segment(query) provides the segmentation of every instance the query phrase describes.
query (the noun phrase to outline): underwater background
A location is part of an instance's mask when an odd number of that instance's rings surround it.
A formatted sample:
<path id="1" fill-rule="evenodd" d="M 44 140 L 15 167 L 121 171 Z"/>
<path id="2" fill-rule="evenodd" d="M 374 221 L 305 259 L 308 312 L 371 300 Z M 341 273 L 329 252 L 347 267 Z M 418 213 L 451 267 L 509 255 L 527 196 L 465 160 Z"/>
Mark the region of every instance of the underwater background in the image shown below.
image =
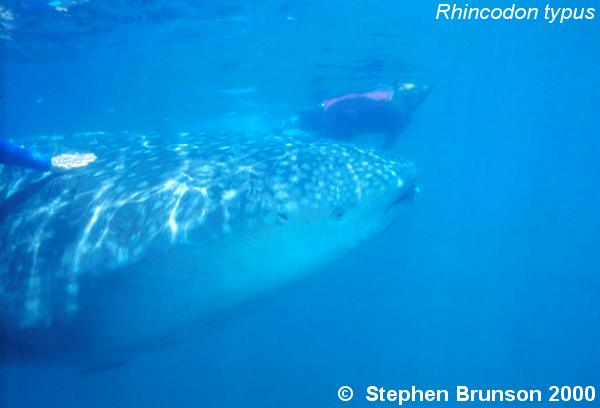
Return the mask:
<path id="1" fill-rule="evenodd" d="M 315 1 L 30 1 L 4 0 L 0 5 L 0 135 L 15 140 L 40 134 L 125 130 L 174 132 L 194 130 L 271 131 L 300 110 L 333 95 L 366 91 L 398 81 L 430 84 L 434 87 L 393 151 L 417 163 L 421 193 L 410 211 L 389 229 L 311 277 L 259 300 L 194 342 L 143 355 L 114 370 L 84 375 L 66 366 L 0 366 L 0 406 L 11 407 L 228 407 L 233 406 L 294 407 L 343 405 L 336 396 L 339 386 L 350 384 L 358 394 L 349 406 L 365 404 L 362 390 L 369 385 L 452 389 L 457 384 L 486 388 L 530 388 L 554 385 L 600 385 L 600 51 L 600 29 L 597 20 L 548 25 L 545 21 L 435 21 L 436 2 L 335 0 Z M 520 4 L 544 7 L 539 1 Z"/>

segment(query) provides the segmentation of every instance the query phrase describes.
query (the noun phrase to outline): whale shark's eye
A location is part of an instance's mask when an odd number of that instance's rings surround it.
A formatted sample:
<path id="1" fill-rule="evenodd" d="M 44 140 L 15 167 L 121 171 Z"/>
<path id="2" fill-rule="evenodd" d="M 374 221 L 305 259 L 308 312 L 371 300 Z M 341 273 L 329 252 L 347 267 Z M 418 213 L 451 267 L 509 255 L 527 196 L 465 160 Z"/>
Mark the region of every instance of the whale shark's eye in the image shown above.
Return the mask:
<path id="1" fill-rule="evenodd" d="M 332 219 L 337 220 L 338 220 L 342 219 L 345 214 L 345 210 L 339 207 L 334 209 L 333 209 L 330 215 Z"/>

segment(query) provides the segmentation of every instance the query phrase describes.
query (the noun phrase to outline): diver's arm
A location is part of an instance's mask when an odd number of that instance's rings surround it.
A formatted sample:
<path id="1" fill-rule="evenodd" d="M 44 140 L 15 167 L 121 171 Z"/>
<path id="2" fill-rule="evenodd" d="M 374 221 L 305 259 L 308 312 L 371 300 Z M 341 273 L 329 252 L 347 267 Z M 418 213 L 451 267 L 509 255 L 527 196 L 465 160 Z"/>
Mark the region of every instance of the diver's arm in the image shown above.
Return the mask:
<path id="1" fill-rule="evenodd" d="M 57 156 L 51 157 L 42 154 L 11 143 L 4 139 L 0 139 L 0 164 L 10 165 L 14 166 L 30 168 L 43 171 L 47 171 L 51 170 L 58 171 L 70 170 L 76 168 L 83 167 L 93 162 L 97 159 L 96 155 L 92 153 L 84 153 L 62 154 Z"/>
<path id="2" fill-rule="evenodd" d="M 49 157 L 27 149 L 25 147 L 14 144 L 4 139 L 0 139 L 0 163 L 2 164 L 30 168 L 45 171 L 52 170 L 52 159 Z"/>

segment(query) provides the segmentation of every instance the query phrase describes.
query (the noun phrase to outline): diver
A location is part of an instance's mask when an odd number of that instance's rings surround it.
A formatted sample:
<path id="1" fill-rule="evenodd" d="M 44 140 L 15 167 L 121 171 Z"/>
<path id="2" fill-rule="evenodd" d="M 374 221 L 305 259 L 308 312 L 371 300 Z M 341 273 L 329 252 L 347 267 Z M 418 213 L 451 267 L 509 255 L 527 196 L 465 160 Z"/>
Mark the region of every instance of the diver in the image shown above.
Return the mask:
<path id="1" fill-rule="evenodd" d="M 387 150 L 394 146 L 400 133 L 404 130 L 409 123 L 413 112 L 418 108 L 430 91 L 430 87 L 426 85 L 421 86 L 410 83 L 405 83 L 392 88 L 376 90 L 364 93 L 353 93 L 325 100 L 318 107 L 307 110 L 292 119 L 291 126 L 307 132 L 313 132 L 323 136 L 338 140 L 349 141 L 362 134 L 380 134 L 384 136 L 383 148 Z"/>
<path id="2" fill-rule="evenodd" d="M 29 168 L 44 171 L 65 171 L 86 166 L 96 160 L 97 156 L 92 153 L 82 153 L 63 154 L 51 157 L 12 143 L 5 139 L 0 138 L 0 164 Z"/>

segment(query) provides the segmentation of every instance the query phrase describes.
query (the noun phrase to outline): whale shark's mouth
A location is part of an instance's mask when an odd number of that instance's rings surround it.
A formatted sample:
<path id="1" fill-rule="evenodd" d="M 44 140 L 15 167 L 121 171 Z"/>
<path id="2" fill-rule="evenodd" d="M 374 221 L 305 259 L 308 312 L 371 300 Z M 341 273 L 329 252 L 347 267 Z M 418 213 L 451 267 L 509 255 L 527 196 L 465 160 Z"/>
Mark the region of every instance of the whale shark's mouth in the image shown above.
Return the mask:
<path id="1" fill-rule="evenodd" d="M 383 226 L 382 230 L 389 228 L 395 221 L 415 200 L 419 192 L 419 188 L 413 184 L 402 189 L 393 201 L 388 205 L 383 213 L 381 221 Z"/>
<path id="2" fill-rule="evenodd" d="M 398 196 L 389 206 L 386 211 L 386 212 L 395 207 L 402 206 L 412 203 L 418 195 L 419 191 L 418 186 L 414 185 L 410 188 L 406 189 L 401 192 Z"/>
<path id="3" fill-rule="evenodd" d="M 414 184 L 407 188 L 403 189 L 398 195 L 395 200 L 391 202 L 385 210 L 383 214 L 384 219 L 395 218 L 402 210 L 410 205 L 416 199 L 419 194 L 419 188 Z"/>

